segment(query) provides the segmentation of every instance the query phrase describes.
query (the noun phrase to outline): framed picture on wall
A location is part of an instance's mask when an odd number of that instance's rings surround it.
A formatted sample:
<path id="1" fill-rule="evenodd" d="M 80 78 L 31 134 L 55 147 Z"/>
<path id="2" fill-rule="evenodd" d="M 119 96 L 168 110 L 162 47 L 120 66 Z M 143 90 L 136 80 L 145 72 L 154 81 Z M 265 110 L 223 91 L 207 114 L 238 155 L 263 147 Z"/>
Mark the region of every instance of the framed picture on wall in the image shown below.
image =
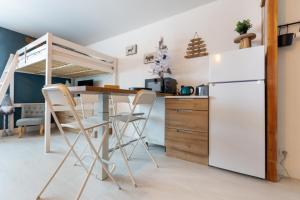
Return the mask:
<path id="1" fill-rule="evenodd" d="M 131 45 L 126 47 L 126 56 L 128 56 L 132 55 L 137 54 L 137 44 L 133 45 Z"/>
<path id="2" fill-rule="evenodd" d="M 144 64 L 154 63 L 155 58 L 156 54 L 156 52 L 154 52 L 150 53 L 144 54 Z"/>

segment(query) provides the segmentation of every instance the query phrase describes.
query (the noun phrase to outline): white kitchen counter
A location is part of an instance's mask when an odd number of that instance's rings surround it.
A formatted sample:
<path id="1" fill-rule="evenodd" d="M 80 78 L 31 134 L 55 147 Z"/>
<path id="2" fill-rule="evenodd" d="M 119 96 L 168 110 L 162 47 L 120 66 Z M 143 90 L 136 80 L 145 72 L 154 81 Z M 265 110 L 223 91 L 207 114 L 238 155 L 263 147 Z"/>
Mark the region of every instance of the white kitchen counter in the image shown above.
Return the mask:
<path id="1" fill-rule="evenodd" d="M 145 128 L 145 135 L 147 135 L 147 137 L 146 141 L 151 144 L 155 144 L 165 146 L 165 100 L 168 99 L 208 99 L 208 96 L 196 96 L 192 95 L 194 96 L 157 96 L 156 100 L 153 107 L 147 126 Z"/>
<path id="2" fill-rule="evenodd" d="M 206 96 L 196 96 L 193 95 L 189 96 L 165 96 L 165 98 L 175 99 L 179 98 L 186 99 L 192 98 L 199 99 L 206 99 L 210 97 Z"/>

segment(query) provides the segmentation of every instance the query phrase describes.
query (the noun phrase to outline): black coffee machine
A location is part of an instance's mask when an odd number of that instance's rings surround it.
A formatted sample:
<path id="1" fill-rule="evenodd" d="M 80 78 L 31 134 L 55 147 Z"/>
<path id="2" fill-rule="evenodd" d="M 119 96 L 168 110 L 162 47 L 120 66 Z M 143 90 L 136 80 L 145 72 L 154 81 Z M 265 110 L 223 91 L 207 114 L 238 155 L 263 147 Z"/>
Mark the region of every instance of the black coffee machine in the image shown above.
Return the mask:
<path id="1" fill-rule="evenodd" d="M 164 79 L 159 78 L 156 78 L 152 79 L 145 79 L 145 88 L 148 88 L 152 90 L 153 91 L 164 93 L 173 94 L 175 95 L 177 92 L 177 82 L 175 79 L 169 78 L 162 78 Z"/>

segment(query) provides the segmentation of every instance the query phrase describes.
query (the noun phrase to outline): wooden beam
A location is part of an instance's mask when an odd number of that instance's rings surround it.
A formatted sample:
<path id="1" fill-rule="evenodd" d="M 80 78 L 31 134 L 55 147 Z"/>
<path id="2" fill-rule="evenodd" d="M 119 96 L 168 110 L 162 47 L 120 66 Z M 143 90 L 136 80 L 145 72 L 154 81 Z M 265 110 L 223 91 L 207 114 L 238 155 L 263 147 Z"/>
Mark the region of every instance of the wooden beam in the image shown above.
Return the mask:
<path id="1" fill-rule="evenodd" d="M 76 57 L 76 58 L 88 61 L 95 63 L 100 66 L 104 66 L 113 67 L 113 63 L 107 62 L 102 60 L 96 59 L 92 57 L 79 53 L 78 52 L 67 49 L 57 46 L 53 46 L 53 55 L 70 56 Z"/>
<path id="2" fill-rule="evenodd" d="M 267 3 L 267 66 L 266 70 L 267 86 L 267 162 L 266 160 L 267 168 L 267 180 L 276 182 L 278 180 L 277 171 L 277 103 L 278 81 L 278 41 L 277 34 L 278 30 L 277 28 L 278 24 L 277 20 L 278 10 L 278 4 L 277 0 L 268 0 Z"/>
<path id="3" fill-rule="evenodd" d="M 53 36 L 53 43 L 58 44 L 60 45 L 76 51 L 87 55 L 101 60 L 105 61 L 109 63 L 112 63 L 114 60 L 114 58 L 110 56 L 104 54 L 88 48 L 82 46 L 77 44 L 63 39 L 55 36 Z"/>
<path id="4" fill-rule="evenodd" d="M 13 105 L 15 101 L 14 96 L 15 96 L 14 93 L 14 76 L 15 72 L 15 71 L 11 73 L 13 73 L 10 81 L 9 92 L 10 98 Z M 12 130 L 14 130 L 14 112 L 9 115 L 8 116 L 9 129 Z"/>
<path id="5" fill-rule="evenodd" d="M 119 84 L 118 73 L 118 61 L 116 58 L 114 62 L 113 73 L 113 83 L 114 85 L 118 85 Z"/>
<path id="6" fill-rule="evenodd" d="M 266 0 L 261 0 L 261 6 L 260 4 L 261 8 L 261 45 L 265 45 L 265 11 L 266 7 L 265 9 Z"/>
<path id="7" fill-rule="evenodd" d="M 46 68 L 45 81 L 45 85 L 49 85 L 52 84 L 52 42 L 53 37 L 51 33 L 48 33 L 46 34 L 47 38 L 46 42 L 47 48 L 47 52 L 46 63 L 45 70 Z M 51 128 L 51 115 L 50 110 L 47 103 L 45 102 L 45 123 L 44 127 L 45 135 L 44 133 L 45 151 L 46 153 L 50 153 L 50 146 Z"/>
<path id="8" fill-rule="evenodd" d="M 52 67 L 52 71 L 58 70 L 63 68 L 75 66 L 72 64 L 64 64 L 64 65 L 57 67 Z M 43 74 L 47 71 L 46 70 L 42 70 L 42 71 L 37 72 L 37 74 Z"/>
<path id="9" fill-rule="evenodd" d="M 48 35 L 48 34 L 45 35 L 37 39 L 31 43 L 22 48 L 17 51 L 17 54 L 20 55 L 24 54 L 26 51 L 30 51 L 33 47 L 34 48 L 39 45 L 45 42 L 46 42 Z"/>

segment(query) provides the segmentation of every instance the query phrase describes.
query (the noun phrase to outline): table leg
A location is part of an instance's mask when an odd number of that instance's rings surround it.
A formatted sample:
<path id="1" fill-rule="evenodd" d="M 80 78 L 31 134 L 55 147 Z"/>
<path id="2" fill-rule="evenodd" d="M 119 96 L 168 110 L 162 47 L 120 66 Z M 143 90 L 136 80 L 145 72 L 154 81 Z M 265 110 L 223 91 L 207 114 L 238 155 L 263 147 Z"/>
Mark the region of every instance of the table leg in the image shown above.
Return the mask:
<path id="1" fill-rule="evenodd" d="M 99 110 L 100 116 L 103 121 L 108 121 L 109 119 L 109 95 L 105 94 L 100 94 L 99 97 Z M 109 135 L 103 142 L 102 150 L 101 152 L 101 156 L 103 159 L 108 161 L 109 159 Z M 101 180 L 105 180 L 107 177 L 107 173 L 103 170 L 105 169 L 101 168 L 100 177 Z M 103 133 L 105 129 L 104 127 L 102 128 L 103 127 L 99 128 L 98 133 Z M 109 168 L 107 164 L 106 166 L 108 168 Z"/>
<path id="2" fill-rule="evenodd" d="M 51 114 L 48 106 L 46 103 L 45 108 L 45 114 L 44 129 L 45 133 L 44 134 L 44 144 L 45 144 L 44 148 L 46 153 L 50 153 L 50 148 L 51 132 Z"/>

